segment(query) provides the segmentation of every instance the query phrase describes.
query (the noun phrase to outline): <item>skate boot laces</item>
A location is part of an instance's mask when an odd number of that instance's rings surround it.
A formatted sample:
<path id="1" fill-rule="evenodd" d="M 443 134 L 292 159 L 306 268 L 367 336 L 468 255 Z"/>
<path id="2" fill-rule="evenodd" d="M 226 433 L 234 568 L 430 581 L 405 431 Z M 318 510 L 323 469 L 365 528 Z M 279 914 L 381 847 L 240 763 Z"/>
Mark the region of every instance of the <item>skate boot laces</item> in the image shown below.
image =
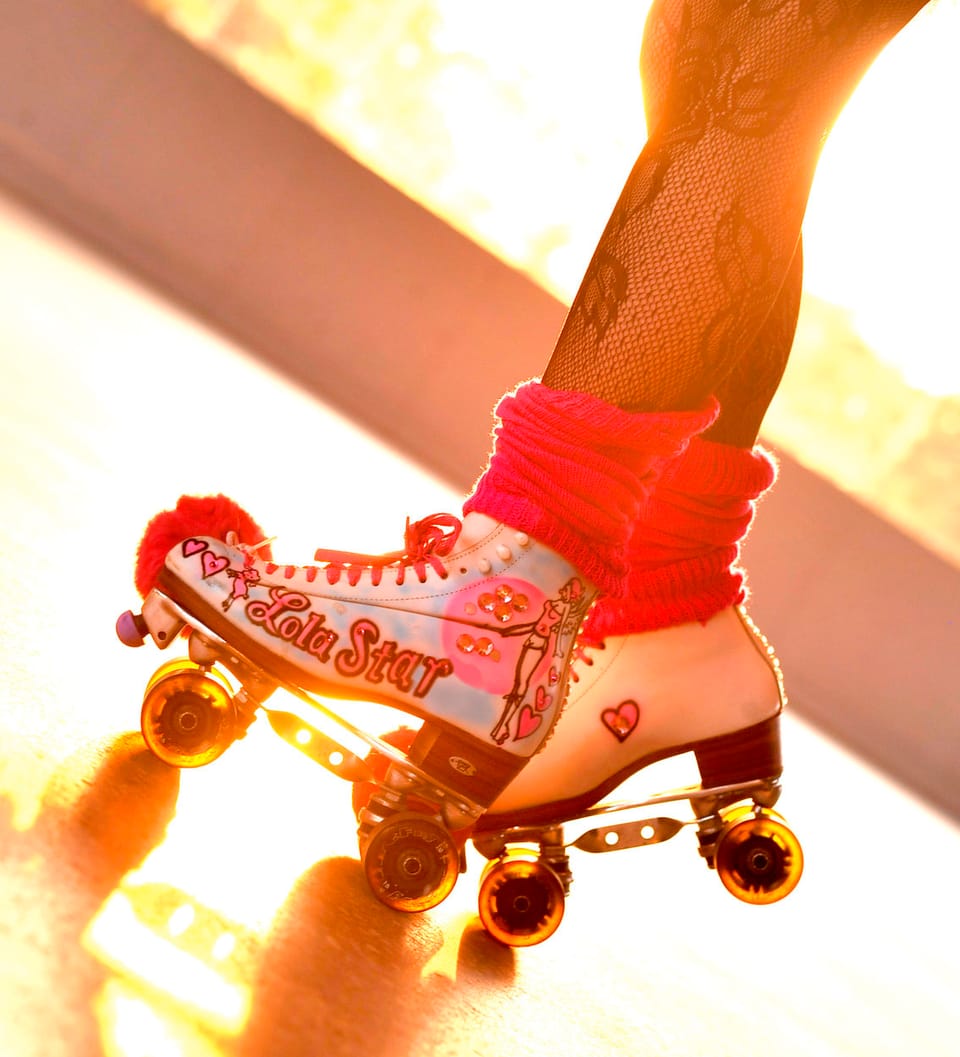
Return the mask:
<path id="1" fill-rule="evenodd" d="M 380 555 L 373 555 L 335 550 L 317 549 L 314 560 L 321 563 L 328 582 L 332 585 L 337 584 L 345 576 L 350 586 L 355 586 L 365 572 L 369 574 L 372 586 L 378 586 L 387 570 L 394 571 L 397 585 L 403 585 L 408 568 L 414 571 L 420 583 L 426 583 L 428 566 L 444 580 L 450 575 L 442 560 L 450 555 L 460 535 L 463 523 L 452 514 L 434 514 L 412 523 L 407 517 L 404 534 L 404 545 L 402 549 Z"/>
<path id="2" fill-rule="evenodd" d="M 589 638 L 581 634 L 576 641 L 571 657 L 570 679 L 572 683 L 578 683 L 581 679 L 577 668 L 592 667 L 595 662 L 594 653 L 606 649 L 605 641 Z"/>

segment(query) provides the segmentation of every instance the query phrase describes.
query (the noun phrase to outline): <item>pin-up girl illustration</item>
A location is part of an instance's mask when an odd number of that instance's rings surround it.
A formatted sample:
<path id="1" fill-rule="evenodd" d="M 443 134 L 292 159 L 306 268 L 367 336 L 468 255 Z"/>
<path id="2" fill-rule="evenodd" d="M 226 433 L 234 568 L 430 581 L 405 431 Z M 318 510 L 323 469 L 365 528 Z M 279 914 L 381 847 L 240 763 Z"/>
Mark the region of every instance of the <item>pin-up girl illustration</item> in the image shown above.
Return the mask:
<path id="1" fill-rule="evenodd" d="M 490 735 L 497 744 L 503 744 L 511 735 L 511 724 L 526 699 L 534 675 L 552 648 L 552 656 L 562 656 L 566 637 L 577 634 L 584 614 L 583 598 L 583 586 L 580 580 L 572 578 L 561 588 L 558 598 L 546 600 L 539 616 L 534 622 L 497 630 L 500 635 L 510 637 L 526 635 L 516 666 L 513 686 L 505 698 L 505 706 L 500 718 Z M 524 735 L 519 730 L 514 736 L 515 741 Z"/>

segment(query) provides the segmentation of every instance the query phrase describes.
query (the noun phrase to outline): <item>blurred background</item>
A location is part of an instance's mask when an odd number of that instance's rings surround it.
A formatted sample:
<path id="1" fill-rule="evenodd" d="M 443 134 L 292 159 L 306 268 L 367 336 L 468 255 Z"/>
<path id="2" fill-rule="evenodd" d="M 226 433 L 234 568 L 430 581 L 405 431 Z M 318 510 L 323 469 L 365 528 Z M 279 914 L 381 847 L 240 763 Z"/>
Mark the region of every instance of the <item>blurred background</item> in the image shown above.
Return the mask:
<path id="1" fill-rule="evenodd" d="M 464 4 L 454 0 L 394 0 L 388 5 L 328 0 L 136 0 L 397 187 L 568 304 L 645 135 L 638 61 L 648 2 L 617 0 L 589 6 L 572 0 Z M 960 166 L 953 133 L 960 90 L 960 3 L 940 0 L 926 8 L 880 57 L 841 116 L 823 154 L 805 228 L 805 302 L 792 363 L 765 425 L 765 437 L 856 496 L 954 563 L 960 563 L 960 340 L 955 314 L 960 236 Z"/>

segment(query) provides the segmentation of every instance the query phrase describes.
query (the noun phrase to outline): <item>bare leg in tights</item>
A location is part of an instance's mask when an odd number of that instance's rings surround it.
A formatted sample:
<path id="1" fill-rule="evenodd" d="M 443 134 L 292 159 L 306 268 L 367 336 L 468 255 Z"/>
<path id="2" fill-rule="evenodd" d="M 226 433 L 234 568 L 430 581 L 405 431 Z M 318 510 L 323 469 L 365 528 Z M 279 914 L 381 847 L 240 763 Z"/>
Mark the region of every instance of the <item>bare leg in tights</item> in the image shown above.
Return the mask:
<path id="1" fill-rule="evenodd" d="M 657 0 L 649 15 L 644 69 L 669 71 L 652 76 L 650 135 L 600 240 L 542 381 L 550 387 L 588 392 L 630 411 L 697 407 L 710 393 L 724 397 L 723 439 L 747 444 L 755 421 L 776 388 L 785 363 L 784 335 L 791 334 L 801 275 L 799 244 L 801 224 L 822 142 L 840 110 L 878 52 L 924 5 L 924 0 Z"/>

